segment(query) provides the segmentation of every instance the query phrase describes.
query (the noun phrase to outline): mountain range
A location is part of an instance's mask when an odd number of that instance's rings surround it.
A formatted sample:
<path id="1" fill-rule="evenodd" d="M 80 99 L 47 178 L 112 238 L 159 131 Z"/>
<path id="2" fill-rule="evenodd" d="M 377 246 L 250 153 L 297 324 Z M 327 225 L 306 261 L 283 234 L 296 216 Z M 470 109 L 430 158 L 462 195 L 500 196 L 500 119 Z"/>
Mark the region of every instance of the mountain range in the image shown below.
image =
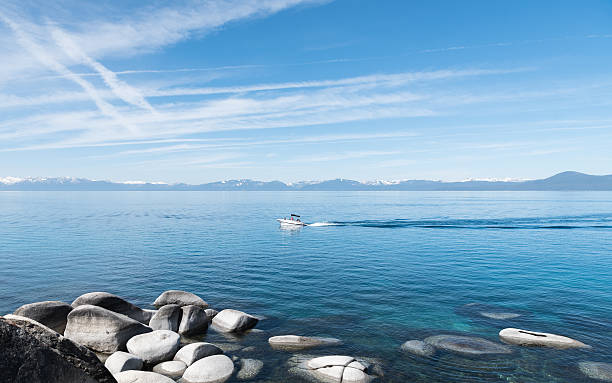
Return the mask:
<path id="1" fill-rule="evenodd" d="M 175 184 L 161 183 L 100 181 L 81 178 L 27 178 L 23 179 L 11 177 L 0 178 L 0 190 L 27 191 L 51 191 L 55 190 L 76 191 L 258 191 L 598 191 L 612 191 L 612 175 L 592 175 L 570 171 L 566 171 L 544 179 L 520 181 L 504 181 L 472 180 L 452 182 L 421 180 L 386 181 L 364 182 L 344 179 L 291 183 L 287 184 L 279 181 L 231 180 L 194 185 L 179 183 Z"/>

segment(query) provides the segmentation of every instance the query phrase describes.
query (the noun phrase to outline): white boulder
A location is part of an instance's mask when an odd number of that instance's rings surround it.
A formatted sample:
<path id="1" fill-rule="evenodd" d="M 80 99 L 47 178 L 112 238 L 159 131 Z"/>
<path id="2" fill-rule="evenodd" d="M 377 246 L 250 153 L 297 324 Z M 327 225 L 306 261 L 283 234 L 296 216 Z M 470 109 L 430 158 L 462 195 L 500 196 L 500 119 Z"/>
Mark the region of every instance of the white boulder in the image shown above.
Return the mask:
<path id="1" fill-rule="evenodd" d="M 69 312 L 66 328 L 64 332 L 65 337 L 74 341 L 95 351 L 105 353 L 112 353 L 124 349 L 128 340 L 134 336 L 152 331 L 149 327 L 137 321 L 126 316 L 106 309 L 101 307 L 90 305 L 81 305 Z"/>
<path id="2" fill-rule="evenodd" d="M 225 309 L 215 315 L 212 321 L 213 325 L 222 332 L 242 332 L 253 328 L 258 322 L 257 318 L 241 311 L 230 309 Z"/>
<path id="3" fill-rule="evenodd" d="M 231 377 L 234 367 L 232 360 L 228 357 L 224 355 L 214 355 L 199 360 L 197 361 L 187 368 L 183 375 L 182 380 L 186 383 L 219 383 L 224 382 Z"/>
<path id="4" fill-rule="evenodd" d="M 523 346 L 535 346 L 550 347 L 559 349 L 578 348 L 588 348 L 591 347 L 577 340 L 567 337 L 559 335 L 547 333 L 531 331 L 513 328 L 505 328 L 498 333 L 501 340 L 507 343 Z"/>
<path id="5" fill-rule="evenodd" d="M 142 359 L 147 364 L 155 364 L 172 359 L 180 347 L 180 337 L 177 333 L 167 330 L 157 330 L 152 332 L 135 336 L 127 342 L 127 348 L 130 353 Z"/>

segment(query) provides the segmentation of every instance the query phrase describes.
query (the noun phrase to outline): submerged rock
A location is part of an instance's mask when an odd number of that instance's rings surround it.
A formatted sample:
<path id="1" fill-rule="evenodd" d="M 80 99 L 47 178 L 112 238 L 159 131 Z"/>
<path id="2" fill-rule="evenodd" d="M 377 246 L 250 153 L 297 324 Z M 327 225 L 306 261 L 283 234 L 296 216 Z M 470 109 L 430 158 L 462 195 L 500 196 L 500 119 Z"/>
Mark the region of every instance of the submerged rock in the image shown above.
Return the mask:
<path id="1" fill-rule="evenodd" d="M 180 349 L 174 356 L 174 360 L 182 361 L 188 366 L 201 359 L 209 356 L 219 354 L 223 354 L 223 350 L 213 344 L 204 342 L 199 342 L 195 343 L 189 344 Z"/>
<path id="2" fill-rule="evenodd" d="M 364 383 L 370 381 L 372 377 L 367 374 L 365 366 L 354 358 L 349 356 L 333 355 L 335 356 L 326 356 L 310 359 L 306 364 L 307 367 L 315 377 L 321 380 L 341 383 L 344 382 Z"/>
<path id="3" fill-rule="evenodd" d="M 175 383 L 174 380 L 166 376 L 153 372 L 143 371 L 129 370 L 114 375 L 114 376 L 118 383 Z"/>
<path id="4" fill-rule="evenodd" d="M 571 338 L 559 335 L 525 330 L 513 328 L 507 328 L 500 331 L 499 336 L 501 340 L 507 343 L 523 346 L 536 346 L 549 347 L 561 349 L 574 348 L 588 348 L 589 346 L 581 342 Z"/>
<path id="5" fill-rule="evenodd" d="M 182 316 L 179 327 L 178 332 L 181 334 L 186 336 L 198 334 L 206 332 L 209 324 L 209 321 L 205 311 L 202 307 L 193 305 L 182 306 Z"/>
<path id="6" fill-rule="evenodd" d="M 255 378 L 259 373 L 265 364 L 261 360 L 253 359 L 241 359 L 240 362 L 241 367 L 236 376 L 240 380 L 249 380 Z"/>
<path id="7" fill-rule="evenodd" d="M 521 314 L 506 312 L 480 312 L 481 315 L 487 318 L 493 319 L 504 320 L 513 319 L 521 316 Z"/>
<path id="8" fill-rule="evenodd" d="M 92 292 L 81 295 L 73 301 L 72 305 L 73 309 L 83 305 L 91 305 L 98 306 L 117 313 L 125 315 L 141 323 L 148 324 L 153 314 L 149 311 L 146 311 L 116 295 L 105 292 Z"/>
<path id="9" fill-rule="evenodd" d="M 401 345 L 401 350 L 407 352 L 417 355 L 427 357 L 435 355 L 435 349 L 432 345 L 419 340 L 409 340 Z"/>
<path id="10" fill-rule="evenodd" d="M 73 307 L 68 304 L 60 301 L 46 301 L 42 302 L 39 302 L 27 304 L 20 307 L 13 314 L 30 318 L 48 327 L 61 334 L 63 334 L 67 321 L 67 317 Z"/>
<path id="11" fill-rule="evenodd" d="M 470 303 L 460 307 L 456 310 L 459 314 L 476 317 L 498 320 L 508 320 L 517 318 L 526 315 L 523 311 L 493 305 L 478 303 Z"/>
<path id="12" fill-rule="evenodd" d="M 612 363 L 596 362 L 588 361 L 578 363 L 580 371 L 590 378 L 604 381 L 608 382 L 612 382 Z"/>
<path id="13" fill-rule="evenodd" d="M 291 335 L 282 335 L 280 336 L 275 336 L 268 339 L 270 346 L 275 349 L 290 350 L 290 351 L 310 348 L 318 346 L 333 346 L 342 344 L 341 340 L 334 338 L 310 337 Z"/>
<path id="14" fill-rule="evenodd" d="M 344 382 L 363 383 L 368 382 L 378 376 L 383 376 L 382 368 L 380 366 L 380 361 L 372 358 L 354 357 L 338 355 L 319 357 L 308 355 L 296 354 L 287 361 L 289 368 L 289 372 L 302 378 L 313 381 L 319 381 L 331 383 L 336 382 Z"/>
<path id="15" fill-rule="evenodd" d="M 142 369 L 143 365 L 143 360 L 135 355 L 125 352 L 121 351 L 117 351 L 108 357 L 105 362 L 105 367 L 113 374 L 129 370 L 138 370 Z"/>
<path id="16" fill-rule="evenodd" d="M 195 305 L 204 308 L 204 309 L 208 307 L 208 305 L 203 299 L 196 295 L 192 293 L 184 291 L 178 290 L 169 290 L 162 293 L 154 302 L 154 306 L 159 308 L 160 307 L 171 304 L 175 304 L 181 306 Z"/>
<path id="17" fill-rule="evenodd" d="M 124 349 L 128 340 L 134 336 L 152 331 L 149 327 L 124 315 L 111 311 L 101 307 L 90 305 L 81 305 L 71 311 L 69 315 L 65 332 L 66 337 L 97 352 L 110 353 Z"/>
<path id="18" fill-rule="evenodd" d="M 179 326 L 181 319 L 182 315 L 182 311 L 181 307 L 175 304 L 170 304 L 162 307 L 154 314 L 149 323 L 149 326 L 154 330 L 168 330 L 178 332 Z"/>
<path id="19" fill-rule="evenodd" d="M 179 349 L 180 345 L 180 338 L 179 334 L 168 330 L 158 330 L 135 336 L 127 342 L 127 348 L 131 354 L 135 355 L 142 359 L 147 364 L 156 364 L 164 361 L 171 360 Z"/>
<path id="20" fill-rule="evenodd" d="M 258 322 L 257 318 L 241 311 L 230 309 L 224 309 L 215 316 L 212 321 L 213 325 L 222 332 L 243 332 L 252 328 L 255 327 Z"/>
<path id="21" fill-rule="evenodd" d="M 228 357 L 224 355 L 214 355 L 198 360 L 186 369 L 181 380 L 186 383 L 221 383 L 229 379 L 233 372 L 234 368 L 232 360 Z"/>
<path id="22" fill-rule="evenodd" d="M 180 378 L 183 374 L 187 367 L 187 365 L 181 361 L 174 360 L 172 361 L 166 361 L 159 364 L 153 367 L 152 371 L 157 373 L 168 377 L 174 379 Z"/>
<path id="23" fill-rule="evenodd" d="M 455 353 L 466 355 L 506 354 L 512 353 L 512 351 L 509 347 L 481 338 L 477 337 L 450 335 L 437 335 L 425 339 L 424 342 L 436 348 Z"/>
<path id="24" fill-rule="evenodd" d="M 15 383 L 111 383 L 115 382 L 111 374 L 98 359 L 95 354 L 86 348 L 77 344 L 45 326 L 28 318 L 12 315 L 8 317 L 0 317 L 0 381 Z"/>

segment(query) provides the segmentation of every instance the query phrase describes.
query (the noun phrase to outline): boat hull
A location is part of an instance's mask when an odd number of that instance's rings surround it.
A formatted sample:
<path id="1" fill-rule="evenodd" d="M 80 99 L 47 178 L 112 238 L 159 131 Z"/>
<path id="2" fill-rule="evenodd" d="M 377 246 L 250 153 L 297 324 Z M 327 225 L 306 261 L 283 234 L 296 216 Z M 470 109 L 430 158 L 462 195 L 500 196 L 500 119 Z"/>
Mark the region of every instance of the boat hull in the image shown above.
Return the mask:
<path id="1" fill-rule="evenodd" d="M 300 226 L 306 226 L 308 225 L 303 222 L 294 220 L 281 219 L 277 219 L 277 220 L 281 225 Z"/>

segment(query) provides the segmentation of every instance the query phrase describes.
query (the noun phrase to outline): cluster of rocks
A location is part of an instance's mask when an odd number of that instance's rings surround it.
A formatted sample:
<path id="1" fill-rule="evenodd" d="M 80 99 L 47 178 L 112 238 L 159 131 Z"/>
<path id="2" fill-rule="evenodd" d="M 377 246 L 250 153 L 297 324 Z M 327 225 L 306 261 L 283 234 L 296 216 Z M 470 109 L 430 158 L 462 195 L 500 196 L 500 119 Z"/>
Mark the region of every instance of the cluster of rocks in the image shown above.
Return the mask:
<path id="1" fill-rule="evenodd" d="M 0 353 L 0 381 L 21 382 L 69 383 L 76 382 L 162 383 L 179 381 L 185 383 L 220 383 L 231 377 L 235 369 L 234 362 L 238 362 L 243 366 L 237 373 L 244 379 L 252 379 L 264 367 L 261 361 L 227 357 L 221 348 L 206 342 L 192 342 L 188 337 L 204 334 L 210 325 L 217 331 L 226 333 L 245 332 L 259 323 L 256 317 L 237 310 L 227 309 L 218 312 L 208 307 L 207 303 L 196 295 L 185 291 L 171 290 L 161 294 L 154 302 L 155 310 L 143 309 L 113 294 L 102 292 L 87 293 L 75 299 L 71 305 L 56 301 L 39 302 L 22 306 L 13 313 L 0 318 L 0 334 L 4 343 Z"/>
<path id="2" fill-rule="evenodd" d="M 261 360 L 232 355 L 232 351 L 245 350 L 254 346 L 244 348 L 237 345 L 196 341 L 211 328 L 222 334 L 243 334 L 256 331 L 258 317 L 233 309 L 213 310 L 200 296 L 184 291 L 170 290 L 161 294 L 154 302 L 155 310 L 143 309 L 115 295 L 104 292 L 93 292 L 82 295 L 69 304 L 57 301 L 38 302 L 22 306 L 13 313 L 0 318 L 0 381 L 19 383 L 174 383 L 222 383 L 231 378 L 241 380 L 255 379 L 265 366 Z M 470 357 L 511 354 L 514 346 L 535 346 L 561 349 L 590 347 L 580 341 L 559 335 L 506 327 L 498 333 L 501 343 L 478 337 L 448 334 L 434 335 L 421 340 L 413 339 L 401 344 L 401 350 L 422 357 L 431 357 L 440 351 Z M 316 382 L 341 383 L 367 383 L 383 374 L 380 360 L 346 355 L 311 355 L 295 354 L 288 359 L 288 371 L 301 378 Z M 339 339 L 296 335 L 279 335 L 268 338 L 270 349 L 293 352 L 319 347 L 337 346 L 343 344 Z M 587 377 L 612 382 L 612 364 L 602 362 L 584 361 L 577 366 Z M 513 318 L 512 313 L 498 310 L 493 315 L 488 311 L 483 316 L 492 319 L 507 320 Z"/>
<path id="3" fill-rule="evenodd" d="M 446 334 L 431 336 L 421 340 L 415 339 L 406 341 L 399 347 L 403 351 L 421 357 L 432 357 L 439 351 L 447 352 L 463 356 L 493 355 L 508 354 L 513 352 L 509 345 L 553 348 L 561 350 L 573 348 L 591 348 L 591 346 L 572 338 L 560 335 L 514 328 L 504 328 L 499 333 L 499 338 L 504 344 L 478 337 Z M 612 382 L 612 364 L 600 362 L 585 361 L 578 364 L 580 371 L 591 378 Z M 515 313 L 508 311 L 503 311 L 498 308 L 477 304 L 462 305 L 462 309 L 474 309 L 481 316 L 489 319 L 502 320 L 508 320 L 520 317 L 522 314 Z"/>

